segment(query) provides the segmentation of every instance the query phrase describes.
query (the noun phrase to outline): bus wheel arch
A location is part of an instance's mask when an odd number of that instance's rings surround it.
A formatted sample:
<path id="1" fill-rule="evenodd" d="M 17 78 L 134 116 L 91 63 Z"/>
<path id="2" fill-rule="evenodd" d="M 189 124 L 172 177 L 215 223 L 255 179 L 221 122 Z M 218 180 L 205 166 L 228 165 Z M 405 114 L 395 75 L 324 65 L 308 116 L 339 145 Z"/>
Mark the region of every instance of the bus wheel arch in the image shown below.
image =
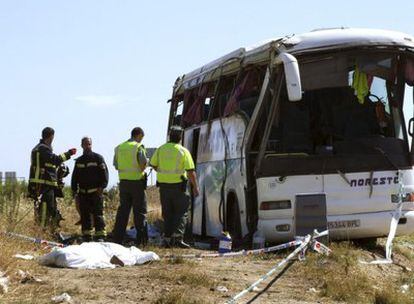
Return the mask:
<path id="1" fill-rule="evenodd" d="M 226 229 L 234 240 L 242 240 L 242 234 L 241 223 L 239 203 L 236 192 L 235 191 L 228 191 L 226 199 L 226 222 L 225 220 L 226 225 Z"/>

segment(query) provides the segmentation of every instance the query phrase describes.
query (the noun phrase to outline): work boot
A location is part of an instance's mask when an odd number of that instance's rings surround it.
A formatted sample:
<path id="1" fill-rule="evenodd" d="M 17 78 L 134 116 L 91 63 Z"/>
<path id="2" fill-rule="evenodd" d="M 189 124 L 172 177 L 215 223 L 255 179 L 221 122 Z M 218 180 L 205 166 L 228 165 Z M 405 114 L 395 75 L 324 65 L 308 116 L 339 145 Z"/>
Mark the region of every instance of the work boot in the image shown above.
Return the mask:
<path id="1" fill-rule="evenodd" d="M 135 244 L 137 246 L 135 247 L 142 248 L 146 247 L 147 243 L 146 235 L 140 231 L 141 232 L 137 232 L 137 236 Z"/>
<path id="2" fill-rule="evenodd" d="M 173 247 L 184 249 L 189 249 L 191 246 L 183 241 L 182 239 L 173 239 Z"/>
<path id="3" fill-rule="evenodd" d="M 166 237 L 164 237 L 163 241 L 162 239 L 161 247 L 166 248 L 171 248 L 172 246 L 171 239 Z"/>

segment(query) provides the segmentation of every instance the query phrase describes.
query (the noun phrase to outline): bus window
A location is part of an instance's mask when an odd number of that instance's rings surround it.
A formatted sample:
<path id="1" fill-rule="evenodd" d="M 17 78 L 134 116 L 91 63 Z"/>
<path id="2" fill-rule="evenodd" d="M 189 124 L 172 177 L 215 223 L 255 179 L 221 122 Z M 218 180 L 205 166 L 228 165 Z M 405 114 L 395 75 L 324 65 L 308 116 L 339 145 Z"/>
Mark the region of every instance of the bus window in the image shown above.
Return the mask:
<path id="1" fill-rule="evenodd" d="M 273 123 L 268 140 L 267 151 L 274 153 L 300 153 L 311 155 L 377 153 L 377 149 L 386 150 L 390 153 L 402 153 L 408 145 L 402 106 L 402 99 L 398 93 L 401 87 L 401 80 L 397 80 L 396 71 L 400 58 L 394 54 L 389 53 L 369 54 L 350 54 L 340 56 L 326 56 L 322 58 L 312 58 L 301 64 L 301 74 L 304 93 L 302 100 L 298 102 L 290 102 L 286 96 L 285 87 L 281 93 L 279 111 L 276 119 Z M 362 145 L 355 144 L 364 141 Z M 412 110 L 412 100 L 410 104 Z"/>
<path id="2" fill-rule="evenodd" d="M 226 116 L 231 114 L 238 110 L 242 111 L 249 117 L 251 117 L 253 113 L 255 107 L 260 93 L 261 85 L 263 81 L 265 73 L 265 68 L 256 67 L 256 68 L 246 71 L 237 81 L 228 102 L 227 103 L 224 111 L 224 115 Z"/>
<path id="3" fill-rule="evenodd" d="M 203 117 L 203 121 L 209 120 L 208 119 L 208 118 L 210 110 L 212 103 L 213 97 L 207 97 L 204 102 Z"/>
<path id="4" fill-rule="evenodd" d="M 176 125 L 181 126 L 182 121 L 183 103 L 182 97 L 178 97 L 174 100 L 173 100 L 171 105 L 172 117 L 171 125 Z"/>
<path id="5" fill-rule="evenodd" d="M 213 119 L 217 118 L 222 117 L 224 116 L 224 112 L 227 102 L 229 99 L 231 95 L 234 85 L 235 80 L 235 76 L 229 76 L 231 77 L 226 77 L 221 79 L 218 91 L 214 99 L 214 103 L 212 105 L 211 114 L 210 118 Z"/>
<path id="6" fill-rule="evenodd" d="M 185 92 L 184 103 L 183 125 L 186 127 L 196 124 L 200 123 L 207 120 L 210 111 L 211 103 L 212 98 L 213 100 L 214 83 L 205 83 L 200 86 Z"/>

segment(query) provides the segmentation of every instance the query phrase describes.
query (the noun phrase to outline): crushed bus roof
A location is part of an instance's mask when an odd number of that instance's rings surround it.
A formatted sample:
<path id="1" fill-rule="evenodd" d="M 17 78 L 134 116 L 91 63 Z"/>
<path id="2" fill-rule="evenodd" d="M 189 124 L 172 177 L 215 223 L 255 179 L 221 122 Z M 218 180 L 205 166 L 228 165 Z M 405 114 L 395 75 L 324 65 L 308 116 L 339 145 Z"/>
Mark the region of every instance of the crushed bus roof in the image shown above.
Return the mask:
<path id="1" fill-rule="evenodd" d="M 414 49 L 414 37 L 404 33 L 394 31 L 373 29 L 347 28 L 340 28 L 336 29 L 321 29 L 303 34 L 271 39 L 266 41 L 252 47 L 240 48 L 207 64 L 177 79 L 174 91 L 181 91 L 196 86 L 202 82 L 209 81 L 217 77 L 221 74 L 229 74 L 237 70 L 243 65 L 266 63 L 269 59 L 273 50 L 279 49 L 280 51 L 295 54 L 338 48 L 345 48 L 363 46 L 382 46 L 386 47 L 393 46 Z"/>

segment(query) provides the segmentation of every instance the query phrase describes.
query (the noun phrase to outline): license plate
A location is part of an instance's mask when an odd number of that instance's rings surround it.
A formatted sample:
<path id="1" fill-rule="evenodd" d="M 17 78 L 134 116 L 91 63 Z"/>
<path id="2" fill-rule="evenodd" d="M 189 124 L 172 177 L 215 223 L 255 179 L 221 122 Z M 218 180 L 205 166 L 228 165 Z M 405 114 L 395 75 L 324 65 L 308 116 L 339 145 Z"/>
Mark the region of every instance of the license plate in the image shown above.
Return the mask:
<path id="1" fill-rule="evenodd" d="M 355 228 L 360 227 L 360 220 L 346 220 L 344 221 L 336 221 L 328 222 L 328 229 L 336 229 L 351 228 Z"/>

